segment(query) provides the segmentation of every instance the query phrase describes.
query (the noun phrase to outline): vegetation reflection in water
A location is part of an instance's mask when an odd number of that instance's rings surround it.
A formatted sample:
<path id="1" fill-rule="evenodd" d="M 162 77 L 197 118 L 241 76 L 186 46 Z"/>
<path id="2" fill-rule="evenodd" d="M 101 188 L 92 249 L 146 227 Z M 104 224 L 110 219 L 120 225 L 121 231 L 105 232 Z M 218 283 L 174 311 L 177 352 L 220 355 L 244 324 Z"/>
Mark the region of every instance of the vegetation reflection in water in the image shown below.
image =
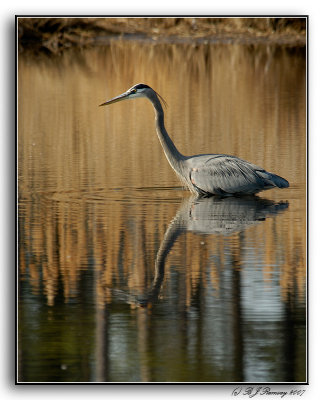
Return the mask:
<path id="1" fill-rule="evenodd" d="M 91 253 L 96 262 L 93 266 L 93 273 L 81 273 L 71 292 L 71 286 L 65 279 L 64 290 L 60 289 L 58 273 L 44 276 L 49 304 L 54 308 L 46 310 L 40 303 L 40 309 L 35 310 L 31 298 L 20 311 L 27 319 L 24 326 L 28 326 L 32 341 L 22 354 L 22 358 L 32 350 L 33 354 L 26 363 L 26 376 L 45 373 L 44 380 L 51 380 L 50 370 L 55 370 L 55 380 L 68 380 L 126 381 L 130 380 L 159 381 L 184 381 L 251 380 L 258 372 L 261 378 L 275 367 L 274 377 L 293 374 L 290 358 L 278 364 L 277 360 L 268 360 L 262 367 L 255 368 L 267 354 L 272 358 L 274 351 L 281 352 L 290 357 L 294 354 L 286 354 L 286 339 L 291 345 L 291 337 L 285 333 L 297 327 L 284 324 L 285 312 L 270 278 L 270 288 L 257 280 L 260 272 L 250 259 L 253 252 L 258 252 L 257 243 L 244 233 L 246 228 L 275 222 L 276 215 L 288 209 L 288 203 L 255 198 L 210 198 L 202 199 L 190 198 L 184 200 L 166 231 L 156 255 L 154 272 L 150 266 L 155 263 L 147 259 L 142 267 L 137 260 L 138 252 L 126 261 L 128 251 L 125 246 L 132 247 L 125 236 L 125 244 L 118 250 L 118 259 L 113 269 L 100 249 L 104 243 L 99 237 L 104 228 L 100 222 L 102 215 L 97 216 L 90 211 L 86 219 L 88 226 L 87 238 L 88 268 L 91 267 Z M 165 268 L 167 258 L 181 233 L 197 234 L 202 238 L 198 241 L 185 239 L 179 243 L 180 247 Z M 249 372 L 244 365 L 245 349 L 251 339 L 254 344 L 250 357 L 253 367 Z M 41 356 L 46 354 L 48 366 L 42 373 L 33 365 L 32 360 Z M 88 365 L 82 371 L 78 356 L 83 355 L 87 364 L 95 357 L 95 371 Z M 284 258 L 284 247 L 278 246 L 272 262 Z M 255 284 L 259 285 L 259 291 L 253 295 L 253 305 L 249 304 L 249 291 L 255 291 Z M 41 324 L 37 328 L 37 317 L 30 326 L 29 313 L 39 316 Z M 302 345 L 302 338 L 297 335 L 298 339 L 293 348 L 293 353 Z M 131 233 L 132 240 L 136 242 L 139 229 Z M 162 349 L 172 351 L 165 356 L 159 354 Z M 178 365 L 178 372 L 170 367 L 169 363 Z M 251 259 L 259 261 L 259 256 L 255 253 Z M 125 270 L 128 263 L 135 269 Z M 22 290 L 31 290 L 22 283 Z M 272 336 L 275 331 L 277 336 L 274 342 Z M 96 227 L 91 227 L 91 221 L 95 221 Z M 154 343 L 157 339 L 159 344 L 156 349 Z M 52 351 L 56 365 L 51 360 Z M 227 367 L 222 366 L 226 361 Z"/>
<path id="2" fill-rule="evenodd" d="M 301 53 L 274 47 L 200 45 L 193 46 L 116 43 L 105 49 L 87 50 L 81 55 L 64 54 L 61 58 L 50 60 L 19 60 L 19 326 L 18 377 L 23 381 L 220 381 L 305 381 L 305 266 L 306 262 L 305 169 L 305 67 Z M 146 80 L 170 101 L 166 122 L 180 149 L 186 154 L 210 151 L 237 155 L 287 177 L 292 186 L 288 191 L 267 193 L 267 199 L 182 200 L 184 193 L 163 157 L 154 132 L 150 105 L 132 103 L 118 112 L 99 113 L 98 104 L 129 85 Z M 217 221 L 220 215 L 228 230 L 226 236 Z M 129 65 L 141 65 L 135 71 Z M 170 73 L 177 74 L 170 82 Z"/>

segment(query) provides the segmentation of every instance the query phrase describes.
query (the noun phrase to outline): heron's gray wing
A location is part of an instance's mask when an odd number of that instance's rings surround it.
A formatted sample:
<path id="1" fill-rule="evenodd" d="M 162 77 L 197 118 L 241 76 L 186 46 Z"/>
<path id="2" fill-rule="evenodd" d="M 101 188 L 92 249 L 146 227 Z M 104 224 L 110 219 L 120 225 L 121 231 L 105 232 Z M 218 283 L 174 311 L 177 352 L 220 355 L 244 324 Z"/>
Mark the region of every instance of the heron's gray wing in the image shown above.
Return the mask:
<path id="1" fill-rule="evenodd" d="M 268 173 L 263 169 L 255 165 L 241 159 L 234 157 L 222 155 L 218 155 L 200 160 L 203 162 L 194 162 L 190 174 L 190 179 L 194 186 L 202 192 L 213 194 L 255 193 L 262 190 L 275 186 L 268 178 Z"/>

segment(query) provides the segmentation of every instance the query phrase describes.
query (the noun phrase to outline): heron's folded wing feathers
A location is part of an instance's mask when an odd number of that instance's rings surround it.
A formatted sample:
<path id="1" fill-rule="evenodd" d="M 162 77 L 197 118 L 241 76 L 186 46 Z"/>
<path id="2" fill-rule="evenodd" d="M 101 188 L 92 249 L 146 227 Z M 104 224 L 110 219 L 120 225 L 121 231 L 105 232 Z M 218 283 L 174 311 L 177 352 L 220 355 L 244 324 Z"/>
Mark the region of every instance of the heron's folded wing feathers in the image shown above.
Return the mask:
<path id="1" fill-rule="evenodd" d="M 204 192 L 214 194 L 224 192 L 233 194 L 234 193 L 254 193 L 266 188 L 275 186 L 270 180 L 264 179 L 268 173 L 260 167 L 235 157 L 225 156 L 217 156 L 206 160 L 202 163 L 193 168 L 192 167 L 190 178 L 194 185 Z"/>

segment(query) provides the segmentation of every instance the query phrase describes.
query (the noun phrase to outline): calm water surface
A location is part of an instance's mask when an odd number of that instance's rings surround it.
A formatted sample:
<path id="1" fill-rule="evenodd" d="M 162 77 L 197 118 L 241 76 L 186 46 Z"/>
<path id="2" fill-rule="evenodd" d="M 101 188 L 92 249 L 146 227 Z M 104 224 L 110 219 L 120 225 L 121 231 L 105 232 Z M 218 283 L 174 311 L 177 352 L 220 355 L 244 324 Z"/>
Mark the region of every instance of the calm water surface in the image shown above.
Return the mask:
<path id="1" fill-rule="evenodd" d="M 262 45 L 166 44 L 116 41 L 105 47 L 65 53 L 55 58 L 19 56 L 18 85 L 19 262 L 18 311 L 18 378 L 22 382 L 304 382 L 306 378 L 306 148 L 305 50 Z M 167 100 L 166 126 L 180 151 L 187 155 L 207 152 L 234 154 L 289 179 L 290 189 L 265 192 L 254 199 L 195 199 L 181 186 L 165 158 L 155 133 L 153 109 L 147 100 L 128 101 L 100 109 L 97 105 L 139 82 L 148 83 Z"/>

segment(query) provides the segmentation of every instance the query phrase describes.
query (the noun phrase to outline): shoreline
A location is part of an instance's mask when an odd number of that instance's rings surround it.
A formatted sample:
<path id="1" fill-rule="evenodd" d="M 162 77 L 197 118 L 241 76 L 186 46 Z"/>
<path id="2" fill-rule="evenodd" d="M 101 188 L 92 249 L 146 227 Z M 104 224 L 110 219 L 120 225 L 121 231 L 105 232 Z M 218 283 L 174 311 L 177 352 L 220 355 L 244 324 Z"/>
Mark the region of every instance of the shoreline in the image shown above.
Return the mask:
<path id="1" fill-rule="evenodd" d="M 19 17 L 17 21 L 19 51 L 37 51 L 52 54 L 57 54 L 69 48 L 76 47 L 85 47 L 109 44 L 111 40 L 137 40 L 155 43 L 189 43 L 198 44 L 205 43 L 272 44 L 294 47 L 304 47 L 306 43 L 306 18 L 220 18 L 202 18 L 198 17 L 178 18 L 132 18 L 48 18 Z"/>

